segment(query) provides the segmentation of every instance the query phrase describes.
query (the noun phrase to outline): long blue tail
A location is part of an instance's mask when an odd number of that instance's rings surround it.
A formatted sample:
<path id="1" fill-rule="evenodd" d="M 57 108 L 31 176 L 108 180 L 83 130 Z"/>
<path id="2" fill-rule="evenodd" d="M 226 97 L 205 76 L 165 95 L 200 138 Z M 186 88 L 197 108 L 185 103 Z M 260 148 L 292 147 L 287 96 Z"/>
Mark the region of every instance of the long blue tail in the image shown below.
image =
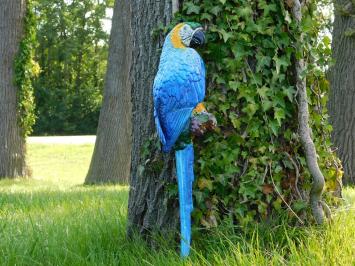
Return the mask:
<path id="1" fill-rule="evenodd" d="M 191 143 L 182 150 L 178 150 L 175 152 L 179 194 L 180 216 L 181 244 L 181 257 L 187 257 L 190 251 L 191 235 L 191 213 L 193 209 L 192 188 L 192 184 L 194 180 L 194 173 L 193 169 L 194 161 L 194 153 L 193 146 Z"/>

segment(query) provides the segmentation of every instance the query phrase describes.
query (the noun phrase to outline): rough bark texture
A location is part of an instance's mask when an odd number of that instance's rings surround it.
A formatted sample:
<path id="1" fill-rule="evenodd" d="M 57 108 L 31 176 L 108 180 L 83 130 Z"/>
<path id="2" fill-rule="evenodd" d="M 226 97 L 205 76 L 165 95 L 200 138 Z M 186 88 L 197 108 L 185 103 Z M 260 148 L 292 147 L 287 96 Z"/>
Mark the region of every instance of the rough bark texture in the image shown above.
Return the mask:
<path id="1" fill-rule="evenodd" d="M 331 83 L 331 89 L 329 99 L 329 106 L 330 120 L 333 127 L 332 138 L 333 142 L 337 148 L 338 155 L 342 161 L 344 170 L 344 182 L 347 183 L 355 184 L 355 3 L 348 0 L 335 0 L 334 3 L 336 11 L 333 32 L 333 41 L 332 46 L 333 56 L 335 63 L 331 71 L 330 79 Z"/>
<path id="2" fill-rule="evenodd" d="M 130 72 L 132 56 L 132 42 L 130 32 L 130 6 L 129 1 L 117 0 L 115 4 L 113 18 L 110 43 L 108 66 L 104 91 L 104 98 L 99 120 L 96 143 L 90 167 L 86 179 L 85 183 L 127 183 L 129 178 L 131 163 L 131 138 L 132 126 L 131 121 L 132 115 L 131 111 L 132 109 L 130 100 L 131 96 Z"/>
<path id="3" fill-rule="evenodd" d="M 133 54 L 133 62 L 131 75 L 132 81 L 133 127 L 132 163 L 130 183 L 130 190 L 128 212 L 128 234 L 135 232 L 146 237 L 151 232 L 158 228 L 160 232 L 166 232 L 178 230 L 178 204 L 177 200 L 168 200 L 168 185 L 176 181 L 174 162 L 172 154 L 166 155 L 162 155 L 159 150 L 154 144 L 156 139 L 155 134 L 155 128 L 153 118 L 153 110 L 152 87 L 155 74 L 157 70 L 161 48 L 164 40 L 164 36 L 152 36 L 151 32 L 158 28 L 159 24 L 168 25 L 171 19 L 173 10 L 171 0 L 161 1 L 149 0 L 145 1 L 131 0 L 132 13 Z M 151 140 L 148 156 L 144 156 L 143 148 Z"/>
<path id="4" fill-rule="evenodd" d="M 18 125 L 17 108 L 17 89 L 14 84 L 14 61 L 22 36 L 23 21 L 26 11 L 26 0 L 1 0 L 0 3 L 0 179 L 6 177 L 10 178 L 23 177 L 27 175 L 25 143 L 24 137 L 22 137 L 21 130 Z"/>
<path id="5" fill-rule="evenodd" d="M 308 102 L 305 78 L 302 78 L 302 74 L 306 69 L 304 59 L 296 59 L 295 66 L 296 87 L 298 94 L 298 115 L 299 131 L 300 137 L 305 154 L 308 167 L 313 179 L 310 195 L 310 203 L 313 215 L 318 224 L 322 224 L 324 220 L 323 206 L 325 206 L 325 210 L 328 211 L 329 209 L 321 200 L 323 189 L 324 189 L 325 181 L 324 177 L 319 167 L 317 160 L 317 154 L 314 143 L 311 137 L 311 130 L 309 126 L 309 117 Z M 298 23 L 301 23 L 302 15 L 300 0 L 295 0 L 292 10 L 292 14 Z M 300 40 L 302 43 L 302 35 Z"/>

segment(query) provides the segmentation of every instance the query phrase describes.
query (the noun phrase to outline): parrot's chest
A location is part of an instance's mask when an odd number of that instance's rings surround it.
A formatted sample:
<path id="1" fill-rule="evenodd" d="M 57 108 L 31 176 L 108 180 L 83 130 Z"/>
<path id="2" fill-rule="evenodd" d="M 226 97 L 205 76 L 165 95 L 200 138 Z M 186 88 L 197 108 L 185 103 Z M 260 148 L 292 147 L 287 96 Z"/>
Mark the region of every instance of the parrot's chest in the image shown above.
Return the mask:
<path id="1" fill-rule="evenodd" d="M 163 82 L 166 81 L 176 80 L 178 82 L 184 81 L 189 82 L 194 81 L 195 77 L 199 77 L 202 75 L 201 62 L 198 54 L 194 51 L 197 54 L 191 54 L 191 52 L 186 51 L 182 51 L 178 53 L 169 54 L 165 55 L 162 58 L 157 76 L 157 78 L 161 79 Z"/>

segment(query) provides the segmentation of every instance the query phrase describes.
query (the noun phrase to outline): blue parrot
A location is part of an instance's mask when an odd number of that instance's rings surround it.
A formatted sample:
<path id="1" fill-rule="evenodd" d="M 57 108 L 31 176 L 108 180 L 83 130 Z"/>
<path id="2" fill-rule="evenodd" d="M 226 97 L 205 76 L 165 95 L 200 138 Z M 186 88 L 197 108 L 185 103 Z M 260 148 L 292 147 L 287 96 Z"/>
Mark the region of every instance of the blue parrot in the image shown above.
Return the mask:
<path id="1" fill-rule="evenodd" d="M 200 24 L 191 22 L 177 24 L 166 38 L 164 43 L 157 74 L 155 78 L 153 87 L 154 109 L 154 116 L 157 132 L 161 142 L 163 152 L 170 152 L 173 148 L 175 152 L 179 197 L 181 241 L 181 257 L 189 256 L 191 237 L 191 213 L 193 209 L 192 190 L 192 185 L 194 178 L 193 166 L 194 164 L 194 152 L 192 142 L 190 135 L 190 123 L 193 112 L 200 112 L 205 110 L 202 102 L 205 96 L 205 66 L 201 57 L 194 48 L 203 45 L 205 41 L 205 36 L 202 28 Z"/>

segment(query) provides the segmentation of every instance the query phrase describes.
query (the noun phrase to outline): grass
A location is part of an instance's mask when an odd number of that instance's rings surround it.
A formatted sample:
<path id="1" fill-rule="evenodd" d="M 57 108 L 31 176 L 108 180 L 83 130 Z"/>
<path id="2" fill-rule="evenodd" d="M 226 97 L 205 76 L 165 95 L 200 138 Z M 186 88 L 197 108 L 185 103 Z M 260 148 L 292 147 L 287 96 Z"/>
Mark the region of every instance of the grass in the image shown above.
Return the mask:
<path id="1" fill-rule="evenodd" d="M 151 250 L 139 239 L 128 241 L 125 234 L 128 187 L 122 186 L 96 186 L 88 187 L 82 186 L 92 153 L 93 145 L 47 145 L 31 144 L 29 148 L 29 161 L 35 177 L 31 180 L 0 180 L 0 265 L 209 265 L 355 265 L 355 189 L 348 188 L 344 191 L 347 203 L 334 214 L 334 222 L 321 227 L 293 228 L 286 225 L 273 226 L 257 225 L 251 229 L 248 235 L 232 234 L 233 229 L 223 226 L 209 235 L 195 240 L 192 255 L 187 260 L 181 260 L 174 249 L 163 242 L 158 250 Z"/>

